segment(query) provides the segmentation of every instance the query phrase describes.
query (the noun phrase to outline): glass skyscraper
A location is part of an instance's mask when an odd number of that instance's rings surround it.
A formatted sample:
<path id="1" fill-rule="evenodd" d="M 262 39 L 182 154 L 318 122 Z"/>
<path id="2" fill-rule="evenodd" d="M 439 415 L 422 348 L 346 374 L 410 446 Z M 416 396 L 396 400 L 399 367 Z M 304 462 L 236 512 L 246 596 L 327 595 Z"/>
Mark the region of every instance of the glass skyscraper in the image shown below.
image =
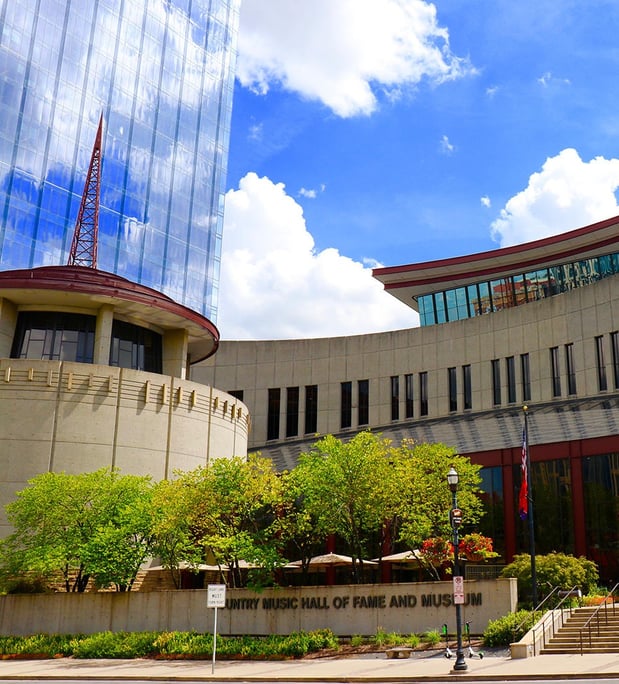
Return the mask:
<path id="1" fill-rule="evenodd" d="M 0 0 L 0 270 L 66 264 L 99 119 L 103 115 L 103 151 L 97 268 L 156 289 L 215 321 L 222 231 L 222 217 L 240 0 Z"/>

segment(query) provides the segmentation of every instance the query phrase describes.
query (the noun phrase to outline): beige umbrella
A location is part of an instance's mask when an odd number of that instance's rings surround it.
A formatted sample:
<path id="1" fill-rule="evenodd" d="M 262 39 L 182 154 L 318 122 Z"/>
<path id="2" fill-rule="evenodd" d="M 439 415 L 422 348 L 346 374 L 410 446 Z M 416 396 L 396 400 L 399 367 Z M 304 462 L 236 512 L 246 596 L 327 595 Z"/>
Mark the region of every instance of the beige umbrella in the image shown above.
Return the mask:
<path id="1" fill-rule="evenodd" d="M 383 556 L 382 558 L 376 558 L 372 560 L 378 562 L 380 561 L 395 563 L 412 563 L 423 564 L 424 561 L 420 551 L 416 549 Z"/>
<path id="2" fill-rule="evenodd" d="M 333 553 L 329 553 L 313 557 L 312 557 L 307 564 L 310 569 L 325 569 L 328 567 L 349 566 L 353 565 L 353 558 L 349 556 Z M 304 565 L 302 559 L 288 564 L 289 566 L 301 568 Z M 378 565 L 375 562 L 367 560 L 357 560 L 364 565 Z"/>
<path id="3" fill-rule="evenodd" d="M 222 571 L 227 569 L 227 566 L 222 565 L 222 566 L 217 565 L 199 564 L 193 565 L 184 561 L 180 561 L 177 566 L 171 568 L 161 565 L 157 565 L 144 568 L 142 569 L 146 571 L 157 571 L 174 569 L 181 570 L 204 571 Z"/>

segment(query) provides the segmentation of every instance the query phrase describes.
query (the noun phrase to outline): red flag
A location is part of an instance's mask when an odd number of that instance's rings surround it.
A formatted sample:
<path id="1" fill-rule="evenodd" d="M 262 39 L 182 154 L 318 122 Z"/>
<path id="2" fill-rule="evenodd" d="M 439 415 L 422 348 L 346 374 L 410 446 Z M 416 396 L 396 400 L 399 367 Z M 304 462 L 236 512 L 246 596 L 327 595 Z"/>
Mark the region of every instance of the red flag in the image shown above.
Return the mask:
<path id="1" fill-rule="evenodd" d="M 528 480 L 527 457 L 527 441 L 526 428 L 523 428 L 522 457 L 521 455 L 521 483 L 519 495 L 519 514 L 522 520 L 526 519 L 528 515 Z"/>

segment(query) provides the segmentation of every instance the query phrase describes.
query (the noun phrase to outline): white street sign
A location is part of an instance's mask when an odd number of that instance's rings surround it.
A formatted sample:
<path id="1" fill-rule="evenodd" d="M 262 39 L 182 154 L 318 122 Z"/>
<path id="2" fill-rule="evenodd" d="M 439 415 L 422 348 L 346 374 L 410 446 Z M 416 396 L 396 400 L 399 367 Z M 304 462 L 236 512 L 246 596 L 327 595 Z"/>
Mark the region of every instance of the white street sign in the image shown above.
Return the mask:
<path id="1" fill-rule="evenodd" d="M 454 604 L 465 604 L 464 587 L 464 578 L 461 576 L 453 576 L 453 586 Z"/>
<path id="2" fill-rule="evenodd" d="M 226 584 L 209 584 L 207 588 L 207 608 L 224 608 L 225 604 Z"/>

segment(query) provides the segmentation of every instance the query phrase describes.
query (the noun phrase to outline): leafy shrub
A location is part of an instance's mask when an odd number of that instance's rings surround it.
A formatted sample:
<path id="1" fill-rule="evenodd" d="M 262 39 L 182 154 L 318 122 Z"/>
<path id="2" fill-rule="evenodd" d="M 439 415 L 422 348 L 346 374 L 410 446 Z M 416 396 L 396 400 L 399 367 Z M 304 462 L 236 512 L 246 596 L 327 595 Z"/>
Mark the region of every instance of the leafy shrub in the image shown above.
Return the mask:
<path id="1" fill-rule="evenodd" d="M 377 647 L 382 647 L 387 645 L 388 636 L 386 631 L 380 627 L 377 630 L 376 635 L 374 635 L 373 640 Z"/>
<path id="2" fill-rule="evenodd" d="M 542 613 L 523 610 L 511 613 L 489 623 L 483 634 L 483 641 L 485 645 L 489 647 L 502 646 L 507 646 L 511 643 L 520 640 L 531 628 L 540 617 Z"/>
<path id="3" fill-rule="evenodd" d="M 596 588 L 599 576 L 597 565 L 584 557 L 579 558 L 561 553 L 552 553 L 550 554 L 536 556 L 536 579 L 538 588 L 557 586 L 561 589 L 568 590 L 576 586 L 580 588 L 583 594 L 588 594 Z M 518 582 L 519 601 L 523 601 L 532 594 L 531 568 L 531 558 L 529 554 L 521 554 L 514 557 L 514 561 L 505 567 L 501 573 L 501 577 L 516 577 Z"/>
<path id="4" fill-rule="evenodd" d="M 404 645 L 405 645 L 412 648 L 416 648 L 420 644 L 421 640 L 421 638 L 416 634 L 411 633 L 406 639 L 404 643 Z"/>
<path id="5" fill-rule="evenodd" d="M 363 636 L 359 635 L 352 635 L 351 640 L 351 644 L 353 647 L 357 647 L 362 646 L 365 642 L 365 640 Z"/>
<path id="6" fill-rule="evenodd" d="M 73 640 L 73 655 L 77 658 L 131 658 L 149 656 L 154 652 L 154 634 L 150 632 L 111 632 L 107 631 L 86 636 Z"/>
<path id="7" fill-rule="evenodd" d="M 39 656 L 43 655 L 51 658 L 60 655 L 67 656 L 72 654 L 72 646 L 71 642 L 74 637 L 70 635 L 58 635 L 39 634 L 35 635 L 20 637 L 12 636 L 4 636 L 0 637 L 0 655 L 35 655 Z"/>
<path id="8" fill-rule="evenodd" d="M 202 657 L 212 653 L 213 647 L 213 639 L 211 634 L 201 634 L 193 632 L 166 632 L 157 634 L 153 642 L 153 647 L 155 652 L 162 655 L 173 656 L 171 655 Z M 222 639 L 218 644 L 218 650 L 221 654 L 223 644 L 226 642 Z"/>
<path id="9" fill-rule="evenodd" d="M 441 642 L 441 636 L 438 630 L 434 629 L 435 630 L 429 630 L 424 633 L 422 637 L 423 642 L 431 646 L 435 646 Z"/>

